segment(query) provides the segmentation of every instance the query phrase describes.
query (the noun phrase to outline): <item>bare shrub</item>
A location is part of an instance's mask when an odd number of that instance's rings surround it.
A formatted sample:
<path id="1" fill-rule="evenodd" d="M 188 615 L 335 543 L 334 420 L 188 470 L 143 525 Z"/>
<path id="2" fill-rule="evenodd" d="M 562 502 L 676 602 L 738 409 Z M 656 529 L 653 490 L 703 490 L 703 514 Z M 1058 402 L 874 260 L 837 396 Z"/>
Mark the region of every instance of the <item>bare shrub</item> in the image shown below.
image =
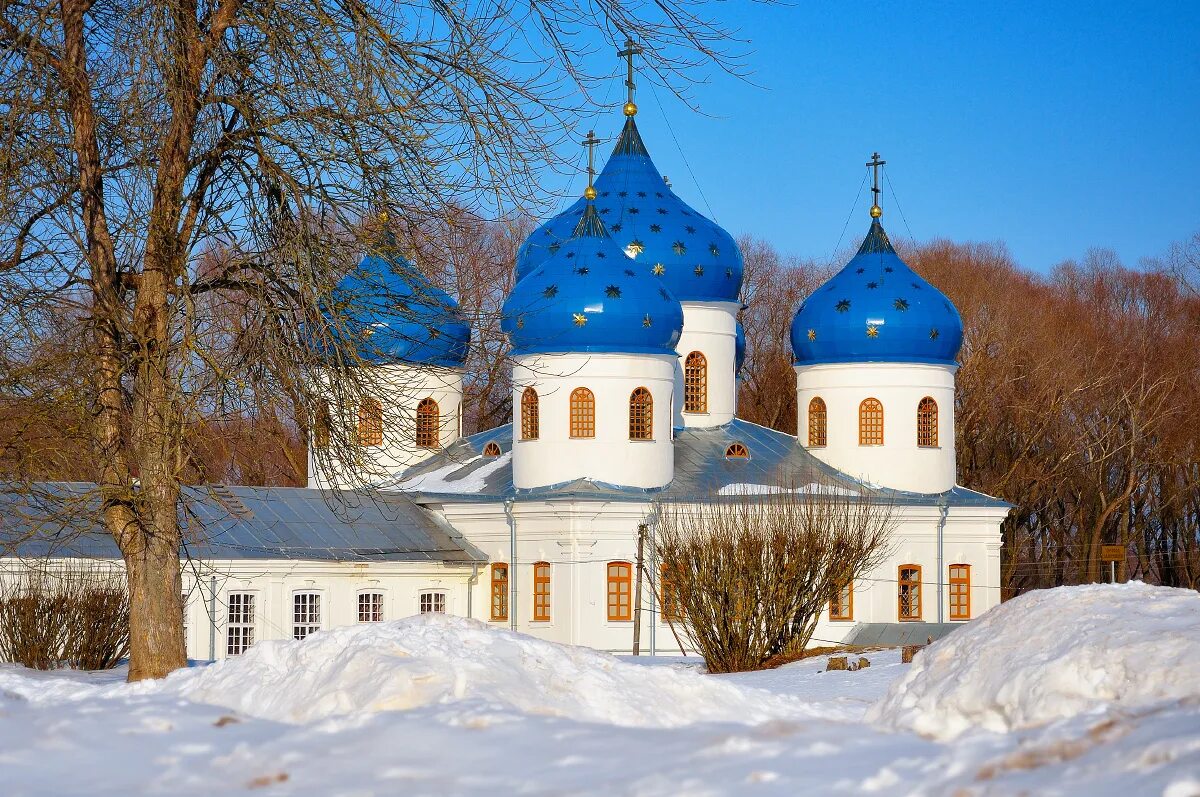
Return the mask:
<path id="1" fill-rule="evenodd" d="M 880 562 L 893 525 L 891 504 L 840 495 L 814 487 L 759 496 L 746 495 L 694 504 L 659 504 L 655 570 L 663 579 L 664 602 L 674 606 L 670 622 L 682 621 L 683 633 L 704 658 L 710 672 L 721 673 L 763 669 L 771 659 L 804 650 L 810 640 L 824 606 L 841 586 Z"/>

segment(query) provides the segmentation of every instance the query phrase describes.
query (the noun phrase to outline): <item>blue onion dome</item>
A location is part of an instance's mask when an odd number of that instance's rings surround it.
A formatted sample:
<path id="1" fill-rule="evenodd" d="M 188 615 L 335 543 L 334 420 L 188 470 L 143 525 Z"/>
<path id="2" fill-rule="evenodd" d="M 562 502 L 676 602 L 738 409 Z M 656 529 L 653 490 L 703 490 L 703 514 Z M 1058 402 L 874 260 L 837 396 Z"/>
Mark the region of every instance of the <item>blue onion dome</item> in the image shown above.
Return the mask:
<path id="1" fill-rule="evenodd" d="M 471 331 L 456 302 L 450 295 L 430 282 L 412 262 L 396 254 L 393 247 L 385 243 L 379 253 L 366 255 L 355 269 L 345 276 L 331 293 L 331 301 L 338 312 L 333 320 L 346 335 L 354 339 L 359 358 L 375 364 L 405 363 L 459 368 L 463 366 L 467 357 Z"/>
<path id="2" fill-rule="evenodd" d="M 638 270 L 654 274 L 679 301 L 738 301 L 743 275 L 743 258 L 735 241 L 727 232 L 691 208 L 670 189 L 652 161 L 630 115 L 606 165 L 595 181 L 597 211 L 613 238 L 637 264 Z M 517 256 L 517 279 L 523 278 L 556 253 L 571 236 L 586 201 L 582 199 L 541 226 L 523 244 Z"/>
<path id="3" fill-rule="evenodd" d="M 962 342 L 963 326 L 958 311 L 944 294 L 909 268 L 897 255 L 877 217 L 857 253 L 844 268 L 809 296 L 794 316 L 791 329 L 792 346 L 796 364 L 867 362 L 893 362 L 954 364 Z"/>
<path id="4" fill-rule="evenodd" d="M 567 237 L 552 255 L 518 281 L 503 306 L 502 326 L 513 346 L 513 354 L 581 352 L 677 354 L 674 349 L 683 328 L 682 306 L 648 270 L 639 269 L 607 232 L 593 204 L 588 201 L 577 218 L 573 234 Z"/>

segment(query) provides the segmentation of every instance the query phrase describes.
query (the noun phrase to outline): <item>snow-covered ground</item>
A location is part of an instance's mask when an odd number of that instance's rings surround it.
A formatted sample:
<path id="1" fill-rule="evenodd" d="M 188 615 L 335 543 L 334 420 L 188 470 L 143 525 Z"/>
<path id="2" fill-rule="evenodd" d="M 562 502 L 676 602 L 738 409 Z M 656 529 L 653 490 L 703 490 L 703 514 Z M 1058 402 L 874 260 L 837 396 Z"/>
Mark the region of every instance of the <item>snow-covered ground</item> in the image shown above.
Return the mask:
<path id="1" fill-rule="evenodd" d="M 0 666 L 0 795 L 208 795 L 240 792 L 315 795 L 555 795 L 1040 794 L 1200 796 L 1200 594 L 1128 585 L 1056 589 L 1013 600 L 902 665 L 895 650 L 867 654 L 872 666 L 857 672 L 824 672 L 825 659 L 812 659 L 762 673 L 708 677 L 693 659 L 632 660 L 548 643 L 457 618 L 429 616 L 326 632 L 304 642 L 261 643 L 239 659 L 181 672 L 162 682 L 125 685 L 120 674 L 40 673 Z"/>

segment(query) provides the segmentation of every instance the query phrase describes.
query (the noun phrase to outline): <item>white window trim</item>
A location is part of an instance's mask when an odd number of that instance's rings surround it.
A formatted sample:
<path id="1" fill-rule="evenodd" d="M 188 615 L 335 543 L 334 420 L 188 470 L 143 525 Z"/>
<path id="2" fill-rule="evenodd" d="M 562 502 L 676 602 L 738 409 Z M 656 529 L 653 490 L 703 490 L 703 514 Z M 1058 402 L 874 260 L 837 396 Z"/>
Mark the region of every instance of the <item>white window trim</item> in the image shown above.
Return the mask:
<path id="1" fill-rule="evenodd" d="M 449 614 L 449 595 L 446 589 L 438 587 L 422 588 L 418 590 L 417 599 L 417 614 L 429 614 L 434 613 Z M 422 597 L 427 594 L 436 596 L 440 595 L 443 609 L 440 613 L 435 610 L 427 612 L 423 612 L 421 608 L 422 602 Z M 432 603 L 435 607 L 437 603 L 436 598 Z"/>
<path id="2" fill-rule="evenodd" d="M 260 591 L 253 589 L 234 589 L 226 591 L 224 596 L 225 628 L 225 657 L 240 655 L 254 645 L 258 640 L 258 621 L 261 610 Z M 230 618 L 230 598 L 234 595 L 249 596 L 253 607 L 250 622 L 233 623 Z M 237 653 L 230 653 L 230 630 L 235 627 L 249 630 L 249 643 L 244 645 Z"/>
<path id="3" fill-rule="evenodd" d="M 289 614 L 290 638 L 297 641 L 296 632 L 297 628 L 302 626 L 308 629 L 305 633 L 305 638 L 319 631 L 324 629 L 326 613 L 328 608 L 324 590 L 315 588 L 297 589 L 292 591 L 288 610 Z M 296 621 L 296 598 L 302 595 L 308 595 L 317 597 L 317 615 L 318 619 L 316 623 L 309 622 L 301 623 Z"/>
<path id="4" fill-rule="evenodd" d="M 354 612 L 356 624 L 361 624 L 381 622 L 387 620 L 387 611 L 388 595 L 387 590 L 379 587 L 365 588 L 356 591 L 355 596 Z M 380 599 L 379 606 L 380 620 L 362 620 L 360 613 L 360 605 L 361 597 L 365 595 L 378 595 Z"/>

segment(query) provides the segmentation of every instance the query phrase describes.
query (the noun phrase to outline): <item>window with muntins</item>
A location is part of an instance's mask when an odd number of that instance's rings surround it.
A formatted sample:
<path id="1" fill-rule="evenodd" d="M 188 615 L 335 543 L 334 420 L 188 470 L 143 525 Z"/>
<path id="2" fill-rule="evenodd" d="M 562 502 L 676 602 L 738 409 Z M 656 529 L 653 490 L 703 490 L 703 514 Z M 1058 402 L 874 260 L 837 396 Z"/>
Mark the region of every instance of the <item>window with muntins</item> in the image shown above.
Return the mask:
<path id="1" fill-rule="evenodd" d="M 618 561 L 607 563 L 607 617 L 609 621 L 626 621 L 631 619 L 631 603 L 632 567 L 629 562 Z"/>
<path id="2" fill-rule="evenodd" d="M 949 616 L 951 620 L 967 620 L 971 618 L 970 595 L 970 566 L 966 564 L 951 564 L 949 568 Z"/>
<path id="3" fill-rule="evenodd" d="M 496 442 L 492 441 L 492 442 L 487 443 L 482 452 L 483 456 L 488 457 L 495 457 L 500 456 L 502 452 L 500 447 Z"/>
<path id="4" fill-rule="evenodd" d="M 533 565 L 534 580 L 533 578 L 534 591 L 533 621 L 549 621 L 551 617 L 551 565 L 547 562 L 538 562 Z"/>
<path id="5" fill-rule="evenodd" d="M 684 404 L 683 411 L 690 413 L 707 413 L 707 362 L 705 357 L 700 351 L 693 351 L 685 357 L 684 376 Z"/>
<path id="6" fill-rule="evenodd" d="M 317 593 L 305 592 L 293 594 L 293 639 L 301 640 L 321 629 L 321 595 Z"/>
<path id="7" fill-rule="evenodd" d="M 827 443 L 827 410 L 825 402 L 819 397 L 815 397 L 809 401 L 808 410 L 808 447 L 824 447 Z"/>
<path id="8" fill-rule="evenodd" d="M 861 402 L 859 410 L 859 442 L 860 446 L 879 445 L 884 445 L 884 412 L 882 403 L 874 398 L 868 398 Z"/>
<path id="9" fill-rule="evenodd" d="M 679 598 L 678 585 L 672 574 L 672 569 L 665 562 L 660 569 L 660 593 L 662 620 L 672 622 L 684 620 L 684 612 Z"/>
<path id="10" fill-rule="evenodd" d="M 901 565 L 898 569 L 898 616 L 900 620 L 920 620 L 922 616 L 921 571 L 920 565 Z"/>
<path id="11" fill-rule="evenodd" d="M 313 441 L 315 447 L 324 449 L 328 447 L 330 443 L 332 422 L 328 401 L 320 400 L 317 405 L 314 413 L 313 432 Z"/>
<path id="12" fill-rule="evenodd" d="M 749 459 L 749 452 L 746 446 L 738 441 L 729 445 L 726 450 L 725 455 L 727 458 L 734 459 Z"/>
<path id="13" fill-rule="evenodd" d="M 649 390 L 644 387 L 639 387 L 631 393 L 629 405 L 629 439 L 634 440 L 653 440 L 653 399 Z"/>
<path id="14" fill-rule="evenodd" d="M 227 598 L 227 656 L 239 655 L 255 643 L 255 595 L 250 593 L 230 593 Z"/>
<path id="15" fill-rule="evenodd" d="M 829 620 L 834 621 L 849 621 L 853 619 L 853 582 L 847 582 L 838 589 L 829 605 Z"/>
<path id="16" fill-rule="evenodd" d="M 363 400 L 359 407 L 358 418 L 358 436 L 360 444 L 367 447 L 380 446 L 383 442 L 383 411 L 381 402 L 377 399 L 368 398 Z"/>
<path id="17" fill-rule="evenodd" d="M 420 593 L 419 598 L 419 611 L 421 614 L 432 613 L 446 613 L 446 596 L 444 592 L 436 591 L 425 591 Z"/>
<path id="18" fill-rule="evenodd" d="M 535 389 L 530 386 L 523 390 L 521 401 L 521 436 L 523 440 L 539 440 L 540 429 L 539 406 L 539 397 Z"/>
<path id="19" fill-rule="evenodd" d="M 919 402 L 917 425 L 918 447 L 938 447 L 938 407 L 936 401 L 931 397 L 925 397 Z"/>
<path id="20" fill-rule="evenodd" d="M 374 592 L 358 593 L 357 600 L 357 617 L 359 623 L 383 622 L 383 603 L 384 597 L 382 593 Z"/>
<path id="21" fill-rule="evenodd" d="M 491 567 L 491 594 L 490 617 L 491 621 L 508 621 L 509 582 L 508 569 L 507 563 L 493 563 Z"/>
<path id="22" fill-rule="evenodd" d="M 431 397 L 427 397 L 418 404 L 416 412 L 416 445 L 421 448 L 434 449 L 440 448 L 440 409 L 438 403 Z"/>
<path id="23" fill-rule="evenodd" d="M 595 399 L 593 393 L 585 387 L 575 388 L 570 397 L 570 438 L 595 438 Z"/>

